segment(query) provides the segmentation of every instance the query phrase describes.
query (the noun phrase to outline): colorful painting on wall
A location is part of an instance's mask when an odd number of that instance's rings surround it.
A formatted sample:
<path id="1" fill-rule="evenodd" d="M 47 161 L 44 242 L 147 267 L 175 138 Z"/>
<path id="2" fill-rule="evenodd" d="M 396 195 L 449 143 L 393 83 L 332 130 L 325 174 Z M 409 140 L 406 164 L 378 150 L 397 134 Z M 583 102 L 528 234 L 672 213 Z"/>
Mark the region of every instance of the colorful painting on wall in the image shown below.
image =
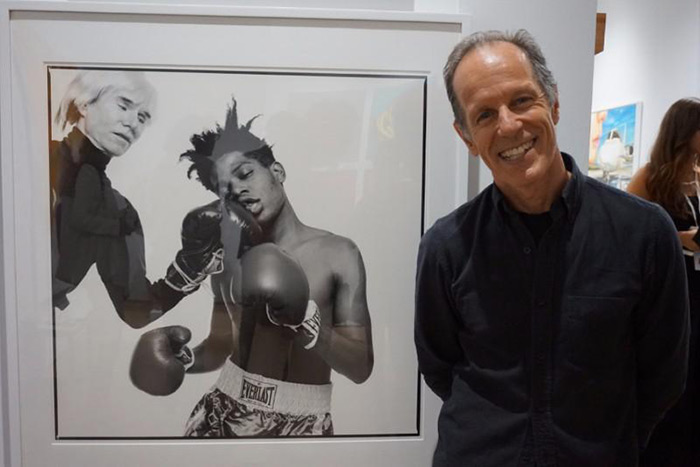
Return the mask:
<path id="1" fill-rule="evenodd" d="M 641 102 L 592 112 L 591 118 L 588 172 L 589 176 L 600 180 L 607 184 L 624 190 L 629 182 L 632 175 L 639 165 L 639 154 L 641 126 Z"/>

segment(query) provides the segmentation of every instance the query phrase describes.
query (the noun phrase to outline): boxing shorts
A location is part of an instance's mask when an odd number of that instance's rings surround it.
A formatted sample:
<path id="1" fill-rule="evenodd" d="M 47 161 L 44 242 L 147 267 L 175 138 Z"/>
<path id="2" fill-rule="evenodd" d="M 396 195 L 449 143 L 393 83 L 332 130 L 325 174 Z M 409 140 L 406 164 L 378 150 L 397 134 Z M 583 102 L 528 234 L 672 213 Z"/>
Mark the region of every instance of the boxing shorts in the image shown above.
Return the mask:
<path id="1" fill-rule="evenodd" d="M 285 382 L 246 372 L 227 359 L 216 383 L 202 398 L 194 408 L 187 423 L 185 430 L 185 437 L 211 437 L 224 438 L 257 437 L 333 436 L 333 429 L 330 411 L 332 384 L 318 385 L 309 385 Z"/>

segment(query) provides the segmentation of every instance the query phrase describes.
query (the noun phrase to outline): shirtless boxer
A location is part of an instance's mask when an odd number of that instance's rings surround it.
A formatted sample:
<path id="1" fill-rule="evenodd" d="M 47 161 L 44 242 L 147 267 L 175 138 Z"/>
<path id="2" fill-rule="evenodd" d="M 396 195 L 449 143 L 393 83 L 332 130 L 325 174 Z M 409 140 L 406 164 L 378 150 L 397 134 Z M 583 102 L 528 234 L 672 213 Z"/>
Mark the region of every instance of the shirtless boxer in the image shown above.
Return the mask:
<path id="1" fill-rule="evenodd" d="M 223 367 L 218 381 L 194 408 L 186 428 L 186 436 L 213 437 L 333 435 L 330 411 L 331 369 L 341 373 L 356 383 L 363 383 L 370 375 L 374 364 L 370 318 L 366 300 L 364 263 L 357 246 L 349 239 L 303 224 L 297 216 L 284 190 L 285 170 L 275 159 L 270 146 L 249 131 L 254 119 L 239 127 L 235 100 L 228 113 L 225 126 L 191 137 L 193 148 L 181 157 L 192 162 L 190 174 L 195 173 L 205 187 L 219 196 L 219 201 L 208 206 L 222 213 L 221 240 L 224 246 L 224 272 L 211 276 L 215 298 L 209 336 L 191 351 L 185 347 L 190 338 L 190 331 L 180 325 L 155 329 L 141 336 L 132 360 L 131 377 L 137 387 L 152 394 L 170 394 L 179 388 L 186 373 L 210 371 Z"/>

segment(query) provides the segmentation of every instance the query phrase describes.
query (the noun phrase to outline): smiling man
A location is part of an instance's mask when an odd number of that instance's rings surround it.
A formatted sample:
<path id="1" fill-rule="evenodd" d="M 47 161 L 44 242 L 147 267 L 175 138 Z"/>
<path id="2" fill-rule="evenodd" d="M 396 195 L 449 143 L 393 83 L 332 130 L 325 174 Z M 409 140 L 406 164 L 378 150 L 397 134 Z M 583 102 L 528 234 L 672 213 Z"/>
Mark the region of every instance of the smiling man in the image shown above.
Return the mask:
<path id="1" fill-rule="evenodd" d="M 439 436 L 433 466 L 633 466 L 657 422 L 683 391 L 687 366 L 688 312 L 682 255 L 671 221 L 659 208 L 581 175 L 572 157 L 558 150 L 555 127 L 560 118 L 557 86 L 538 45 L 526 30 L 514 33 L 478 32 L 464 39 L 453 49 L 443 72 L 455 119 L 454 128 L 473 156 L 481 158 L 492 173 L 494 183 L 469 202 L 435 223 L 422 240 L 418 258 L 415 336 L 420 369 L 429 387 L 444 401 L 438 423 Z"/>
<path id="2" fill-rule="evenodd" d="M 239 126 L 235 100 L 228 112 L 225 125 L 191 137 L 193 148 L 181 157 L 192 162 L 190 170 L 208 190 L 218 195 L 222 215 L 221 238 L 224 248 L 224 269 L 211 277 L 215 296 L 209 337 L 190 351 L 184 346 L 190 338 L 189 330 L 181 326 L 155 329 L 143 335 L 134 352 L 131 369 L 132 380 L 137 387 L 152 394 L 169 394 L 178 389 L 186 373 L 203 372 L 223 368 L 212 390 L 203 397 L 192 413 L 186 429 L 186 436 L 211 437 L 327 436 L 334 434 L 330 412 L 332 370 L 359 384 L 369 377 L 373 368 L 373 350 L 364 265 L 359 249 L 350 239 L 306 225 L 298 218 L 284 189 L 286 170 L 275 158 L 269 145 L 249 131 L 254 119 Z M 194 357 L 183 362 L 183 353 Z"/>

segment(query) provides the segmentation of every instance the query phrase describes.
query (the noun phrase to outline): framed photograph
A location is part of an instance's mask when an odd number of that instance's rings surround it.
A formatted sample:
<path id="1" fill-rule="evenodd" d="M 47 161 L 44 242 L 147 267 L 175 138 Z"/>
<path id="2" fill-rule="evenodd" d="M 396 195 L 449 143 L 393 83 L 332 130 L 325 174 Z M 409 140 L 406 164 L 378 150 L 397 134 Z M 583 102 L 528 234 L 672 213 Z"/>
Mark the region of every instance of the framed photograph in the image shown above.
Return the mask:
<path id="1" fill-rule="evenodd" d="M 639 166 L 639 151 L 641 139 L 641 121 L 642 103 L 640 102 L 596 111 L 591 113 L 591 125 L 588 175 L 623 190 L 625 189 L 630 179 Z"/>
<path id="2" fill-rule="evenodd" d="M 88 465 L 191 465 L 204 459 L 215 465 L 257 465 L 284 460 L 290 465 L 380 465 L 388 455 L 402 465 L 428 465 L 434 444 L 437 403 L 420 382 L 413 344 L 413 291 L 417 246 L 425 227 L 455 206 L 464 153 L 453 133 L 440 69 L 453 44 L 466 32 L 468 18 L 460 16 L 211 7 L 64 4 L 5 4 L 1 86 L 3 257 L 7 374 L 13 460 L 26 467 Z"/>

